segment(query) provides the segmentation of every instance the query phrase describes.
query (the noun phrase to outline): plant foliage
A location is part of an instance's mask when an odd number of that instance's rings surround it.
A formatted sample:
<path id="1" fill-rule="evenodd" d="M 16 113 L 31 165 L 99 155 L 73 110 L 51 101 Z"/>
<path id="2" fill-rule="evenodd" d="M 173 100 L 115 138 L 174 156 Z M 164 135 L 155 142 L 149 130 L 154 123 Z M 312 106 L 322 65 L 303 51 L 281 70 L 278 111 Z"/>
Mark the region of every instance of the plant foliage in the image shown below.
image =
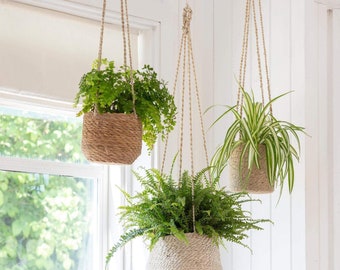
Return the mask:
<path id="1" fill-rule="evenodd" d="M 81 268 L 82 263 L 88 262 L 84 257 L 90 235 L 89 231 L 91 191 L 89 181 L 81 179 L 53 175 L 0 171 L 0 269 L 12 270 L 25 269 L 55 269 L 72 270 Z M 4 156 L 38 159 L 59 160 L 70 162 L 85 162 L 85 158 L 81 154 L 79 139 L 81 135 L 81 124 L 62 121 L 57 121 L 8 115 L 0 114 L 0 124 L 2 132 L 0 134 L 0 153 Z"/>
<path id="2" fill-rule="evenodd" d="M 131 70 L 130 68 L 123 66 L 115 70 L 114 62 L 103 58 L 102 63 L 104 68 L 100 70 L 97 69 L 98 64 L 98 60 L 95 61 L 91 71 L 83 75 L 79 84 L 79 91 L 75 98 L 75 106 L 82 102 L 82 109 L 78 112 L 77 116 L 95 110 L 99 113 L 126 113 L 128 114 L 133 112 L 133 100 L 130 75 L 133 73 L 134 88 L 135 96 L 135 110 L 142 123 L 143 129 L 143 139 L 149 150 L 151 150 L 159 134 L 163 139 L 166 134 L 173 130 L 175 123 L 176 108 L 173 96 L 169 94 L 165 82 L 157 79 L 157 74 L 152 67 L 145 65 L 140 71 Z"/>
<path id="3" fill-rule="evenodd" d="M 156 169 L 145 170 L 145 175 L 136 174 L 137 179 L 141 182 L 143 190 L 135 195 L 131 195 L 123 191 L 127 202 L 127 206 L 121 206 L 120 216 L 126 231 L 119 241 L 110 251 L 107 256 L 107 263 L 118 249 L 134 238 L 142 235 L 149 243 L 149 248 L 152 249 L 159 239 L 168 235 L 173 235 L 182 241 L 187 241 L 185 233 L 194 232 L 193 219 L 193 203 L 195 207 L 195 232 L 201 235 L 205 235 L 212 238 L 216 244 L 222 244 L 223 239 L 246 246 L 242 242 L 247 236 L 246 231 L 252 229 L 261 230 L 258 224 L 267 220 L 252 219 L 250 213 L 242 210 L 242 205 L 253 200 L 244 193 L 227 194 L 225 190 L 217 187 L 217 182 L 210 183 L 207 179 L 205 173 L 208 169 L 203 170 L 194 176 L 190 176 L 186 170 L 179 179 L 179 185 L 173 178 L 171 174 L 167 175 Z M 192 195 L 192 187 L 194 190 L 194 199 Z"/>
<path id="4" fill-rule="evenodd" d="M 261 143 L 266 146 L 266 155 L 267 173 L 269 181 L 272 186 L 280 185 L 282 193 L 285 178 L 288 176 L 288 184 L 289 192 L 292 192 L 294 183 L 294 166 L 293 159 L 299 160 L 300 142 L 298 132 L 304 132 L 304 128 L 295 125 L 289 122 L 277 120 L 270 112 L 270 105 L 278 99 L 287 94 L 283 94 L 271 100 L 265 105 L 255 101 L 253 93 L 250 95 L 242 89 L 244 97 L 244 102 L 242 105 L 242 114 L 238 111 L 236 107 L 229 107 L 214 123 L 214 124 L 230 112 L 235 116 L 235 120 L 227 130 L 223 144 L 217 150 L 212 160 L 212 164 L 216 177 L 219 177 L 226 166 L 231 154 L 237 146 L 244 145 L 240 159 L 241 163 L 244 155 L 248 152 L 247 165 L 250 173 L 254 165 L 259 169 L 259 153 L 258 148 Z M 292 143 L 294 139 L 297 145 L 297 150 Z M 243 164 L 239 164 L 241 169 Z"/>

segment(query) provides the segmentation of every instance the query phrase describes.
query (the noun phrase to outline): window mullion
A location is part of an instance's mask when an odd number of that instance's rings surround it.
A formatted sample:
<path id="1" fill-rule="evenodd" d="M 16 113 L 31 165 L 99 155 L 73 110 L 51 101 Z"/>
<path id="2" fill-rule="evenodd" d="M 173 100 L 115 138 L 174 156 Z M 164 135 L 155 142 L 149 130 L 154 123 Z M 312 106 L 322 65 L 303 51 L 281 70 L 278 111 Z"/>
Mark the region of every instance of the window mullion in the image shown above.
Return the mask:
<path id="1" fill-rule="evenodd" d="M 0 157 L 0 170 L 7 171 L 13 171 L 17 172 L 49 174 L 83 178 L 103 178 L 103 165 L 87 164 L 78 164 L 62 162 L 58 162 L 45 160 L 37 160 L 24 158 L 8 157 Z"/>

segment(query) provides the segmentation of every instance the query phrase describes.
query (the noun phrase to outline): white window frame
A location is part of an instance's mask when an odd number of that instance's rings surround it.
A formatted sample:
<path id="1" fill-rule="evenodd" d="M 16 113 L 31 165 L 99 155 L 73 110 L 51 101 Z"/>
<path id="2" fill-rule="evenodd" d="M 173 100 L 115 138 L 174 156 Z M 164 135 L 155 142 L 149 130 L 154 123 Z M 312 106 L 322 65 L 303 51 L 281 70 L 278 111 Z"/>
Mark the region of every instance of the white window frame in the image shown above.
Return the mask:
<path id="1" fill-rule="evenodd" d="M 42 160 L 31 158 L 24 158 L 0 156 L 0 170 L 5 171 L 24 173 L 34 173 L 54 175 L 59 175 L 67 177 L 75 177 L 79 178 L 92 179 L 98 183 L 95 190 L 97 199 L 97 234 L 95 239 L 98 239 L 98 241 L 93 249 L 96 257 L 93 261 L 93 267 L 98 267 L 103 268 L 104 266 L 101 260 L 102 255 L 105 248 L 103 245 L 104 229 L 105 228 L 104 223 L 107 212 L 105 191 L 108 185 L 107 172 L 108 171 L 107 166 L 98 164 L 91 163 L 87 164 L 62 162 L 58 161 Z M 64 110 L 63 106 L 67 105 L 66 103 L 30 96 L 23 95 L 14 93 L 8 89 L 4 89 L 0 87 L 0 106 L 10 108 L 41 113 L 45 112 L 50 115 L 71 116 L 71 112 L 74 117 L 77 111 L 68 110 Z M 69 107 L 72 108 L 71 103 Z"/>
<path id="2" fill-rule="evenodd" d="M 139 55 L 138 63 L 140 68 L 145 63 L 153 66 L 161 78 L 163 78 L 167 81 L 173 77 L 175 63 L 176 59 L 179 28 L 178 13 L 180 9 L 179 1 L 173 2 L 173 0 L 167 1 L 156 2 L 152 0 L 144 0 L 142 4 L 140 0 L 130 0 L 129 5 L 130 16 L 129 20 L 131 28 L 139 33 L 138 41 Z M 138 183 L 132 180 L 132 176 L 131 169 L 135 169 L 141 165 L 137 163 L 132 166 L 104 166 L 102 173 L 101 185 L 98 187 L 100 216 L 100 241 L 102 245 L 98 246 L 98 253 L 103 259 L 112 245 L 112 241 L 110 237 L 110 233 L 113 227 L 113 223 L 117 223 L 116 218 L 113 222 L 113 212 L 117 210 L 117 204 L 124 204 L 124 199 L 120 197 L 120 202 L 112 202 L 113 193 L 118 194 L 119 192 L 111 176 L 120 173 L 120 186 L 130 192 L 135 191 L 139 189 Z M 52 10 L 97 21 L 101 20 L 101 1 L 94 0 L 12 0 L 15 2 Z M 135 262 L 133 251 L 140 248 L 140 244 L 133 248 L 130 242 L 122 252 L 115 254 L 116 265 L 119 267 L 113 269 L 135 270 L 139 270 L 141 265 Z M 108 8 L 106 15 L 105 22 L 111 24 L 120 25 L 119 1 L 112 1 L 108 0 Z M 63 109 L 73 114 L 70 104 L 59 102 L 55 103 L 40 97 L 34 97 L 34 100 L 48 106 L 49 110 L 58 109 Z M 19 96 L 13 101 L 17 102 L 19 98 L 23 105 L 32 101 L 32 95 L 14 92 Z M 148 166 L 158 167 L 158 154 L 151 154 Z M 0 88 L 0 96 L 8 95 L 11 96 L 11 90 Z M 106 263 L 102 259 L 96 267 L 96 269 L 104 269 Z M 161 51 L 162 44 L 166 46 L 167 50 Z M 159 153 L 158 146 L 156 145 L 154 153 Z M 146 6 L 153 6 L 152 10 Z"/>

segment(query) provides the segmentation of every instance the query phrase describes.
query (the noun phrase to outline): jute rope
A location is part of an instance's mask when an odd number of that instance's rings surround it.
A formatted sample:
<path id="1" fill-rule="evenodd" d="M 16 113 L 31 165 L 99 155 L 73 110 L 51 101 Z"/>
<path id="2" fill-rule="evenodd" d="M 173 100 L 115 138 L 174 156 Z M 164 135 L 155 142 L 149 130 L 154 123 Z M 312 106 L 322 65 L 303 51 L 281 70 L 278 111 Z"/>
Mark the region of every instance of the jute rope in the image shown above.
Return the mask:
<path id="1" fill-rule="evenodd" d="M 255 5 L 255 0 L 246 0 L 245 14 L 244 27 L 242 47 L 241 57 L 240 61 L 239 78 L 239 84 L 237 96 L 237 108 L 242 117 L 242 109 L 243 99 L 242 88 L 244 90 L 247 65 L 247 56 L 249 40 L 249 36 L 250 18 L 252 13 L 253 17 L 256 44 L 256 48 L 258 69 L 262 102 L 265 105 L 264 89 L 263 74 L 262 69 L 261 48 L 263 51 L 264 63 L 265 69 L 268 99 L 271 100 L 271 95 L 269 73 L 267 54 L 265 43 L 264 31 L 263 22 L 262 7 L 261 0 L 258 0 L 258 7 L 260 19 L 260 27 L 261 35 L 262 49 L 260 44 L 259 29 L 257 18 L 256 6 Z M 272 106 L 270 103 L 270 112 L 272 115 Z"/>
<path id="2" fill-rule="evenodd" d="M 133 74 L 132 53 L 131 47 L 130 28 L 128 14 L 128 9 L 127 0 L 122 0 L 120 1 L 121 5 L 121 12 L 122 32 L 123 39 L 124 55 L 124 66 L 126 69 L 127 65 L 127 48 L 125 47 L 128 47 L 129 60 L 130 76 L 130 81 L 132 97 L 133 108 L 133 112 L 136 116 L 135 101 L 135 96 L 134 85 Z"/>
<path id="3" fill-rule="evenodd" d="M 100 36 L 99 46 L 98 55 L 98 65 L 97 69 L 100 70 L 101 66 L 102 56 L 102 49 L 103 45 L 104 29 L 105 20 L 106 6 L 106 0 L 103 0 L 102 14 L 101 19 Z"/>
<path id="4" fill-rule="evenodd" d="M 187 3 L 183 11 L 183 17 L 182 34 L 180 44 L 180 48 L 177 62 L 173 95 L 175 96 L 181 66 L 182 68 L 182 83 L 181 96 L 180 119 L 179 158 L 179 177 L 182 173 L 183 161 L 184 134 L 185 96 L 186 89 L 188 89 L 189 121 L 189 133 L 190 161 L 191 175 L 194 175 L 195 170 L 194 161 L 193 127 L 193 87 L 195 88 L 195 95 L 197 102 L 201 129 L 206 162 L 207 166 L 209 165 L 208 159 L 207 146 L 203 122 L 202 112 L 199 95 L 196 71 L 191 38 L 190 24 L 192 19 L 192 10 Z M 163 173 L 167 154 L 168 140 L 168 135 L 165 140 L 165 143 L 162 161 L 161 170 Z M 192 209 L 193 213 L 193 230 L 196 231 L 195 210 L 195 206 L 194 203 Z M 194 192 L 194 183 L 192 183 L 192 201 L 194 201 L 195 196 Z M 180 181 L 177 185 L 181 185 Z M 192 79 L 192 73 L 194 77 Z M 192 86 L 193 82 L 194 86 Z"/>
<path id="5" fill-rule="evenodd" d="M 121 22 L 123 42 L 124 56 L 124 67 L 127 68 L 127 50 L 128 52 L 129 59 L 130 77 L 130 81 L 132 97 L 133 107 L 133 112 L 136 116 L 135 103 L 135 97 L 134 84 L 133 75 L 132 52 L 131 47 L 130 28 L 128 14 L 128 9 L 127 0 L 120 0 L 121 10 Z M 107 0 L 103 0 L 102 13 L 101 20 L 100 35 L 98 55 L 98 65 L 97 69 L 100 70 L 102 62 L 102 52 L 104 33 L 106 6 Z"/>

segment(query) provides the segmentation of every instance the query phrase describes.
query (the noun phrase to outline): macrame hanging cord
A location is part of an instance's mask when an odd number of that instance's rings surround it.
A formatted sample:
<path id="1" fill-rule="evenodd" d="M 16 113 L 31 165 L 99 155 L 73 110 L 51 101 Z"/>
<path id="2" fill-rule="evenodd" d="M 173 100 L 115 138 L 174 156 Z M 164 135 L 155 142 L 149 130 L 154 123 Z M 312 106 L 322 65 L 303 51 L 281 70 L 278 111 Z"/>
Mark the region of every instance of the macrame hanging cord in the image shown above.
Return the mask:
<path id="1" fill-rule="evenodd" d="M 191 36 L 190 25 L 192 17 L 192 10 L 187 3 L 183 11 L 183 18 L 182 33 L 179 52 L 176 69 L 173 92 L 173 96 L 175 97 L 181 66 L 182 63 L 182 82 L 180 112 L 180 119 L 179 154 L 179 177 L 182 173 L 183 161 L 184 131 L 185 99 L 186 87 L 188 91 L 188 100 L 189 112 L 188 116 L 189 120 L 190 161 L 191 171 L 191 175 L 193 176 L 195 172 L 194 164 L 193 123 L 193 94 L 196 99 L 199 118 L 199 122 L 203 141 L 203 148 L 205 156 L 205 161 L 208 168 L 209 164 L 206 139 L 204 129 L 201 105 L 199 94 L 195 63 L 193 53 Z M 166 136 L 161 168 L 162 173 L 164 170 L 165 162 L 167 154 L 168 142 L 168 136 Z M 193 230 L 196 231 L 195 222 L 195 206 L 193 202 L 192 210 L 193 214 Z M 195 198 L 194 189 L 194 183 L 192 183 L 192 199 L 194 203 L 194 196 Z M 194 95 L 192 92 L 192 84 L 194 84 Z M 194 78 L 192 83 L 192 73 Z M 181 185 L 180 181 L 177 185 Z"/>
<path id="2" fill-rule="evenodd" d="M 133 112 L 136 116 L 135 103 L 135 97 L 134 84 L 133 75 L 132 54 L 131 45 L 130 30 L 128 14 L 128 9 L 127 0 L 120 0 L 120 5 L 121 9 L 120 11 L 121 17 L 122 35 L 123 39 L 124 59 L 124 65 L 125 69 L 130 68 L 130 79 L 129 77 L 131 88 L 133 107 Z M 102 62 L 102 52 L 104 32 L 106 10 L 107 0 L 103 0 L 100 33 L 100 37 L 98 55 L 98 70 L 100 70 Z M 127 63 L 127 51 L 128 49 L 129 65 Z"/>
<path id="3" fill-rule="evenodd" d="M 237 107 L 242 117 L 242 111 L 243 97 L 242 90 L 245 86 L 245 81 L 247 65 L 247 56 L 248 52 L 249 36 L 250 18 L 253 18 L 256 43 L 256 49 L 258 69 L 259 75 L 261 95 L 263 105 L 265 104 L 265 100 L 263 76 L 262 63 L 264 61 L 267 89 L 268 100 L 271 101 L 271 94 L 268 63 L 263 24 L 262 5 L 261 0 L 257 0 L 258 6 L 256 9 L 255 1 L 256 0 L 246 0 L 245 17 L 243 35 L 242 49 L 240 62 L 239 77 L 239 84 L 237 96 Z M 260 21 L 261 40 L 260 40 L 257 14 L 256 10 L 258 8 L 259 17 Z M 269 109 L 272 115 L 272 106 L 271 103 Z M 263 55 L 263 61 L 261 55 L 261 48 Z M 259 46 L 262 45 L 262 47 Z"/>

